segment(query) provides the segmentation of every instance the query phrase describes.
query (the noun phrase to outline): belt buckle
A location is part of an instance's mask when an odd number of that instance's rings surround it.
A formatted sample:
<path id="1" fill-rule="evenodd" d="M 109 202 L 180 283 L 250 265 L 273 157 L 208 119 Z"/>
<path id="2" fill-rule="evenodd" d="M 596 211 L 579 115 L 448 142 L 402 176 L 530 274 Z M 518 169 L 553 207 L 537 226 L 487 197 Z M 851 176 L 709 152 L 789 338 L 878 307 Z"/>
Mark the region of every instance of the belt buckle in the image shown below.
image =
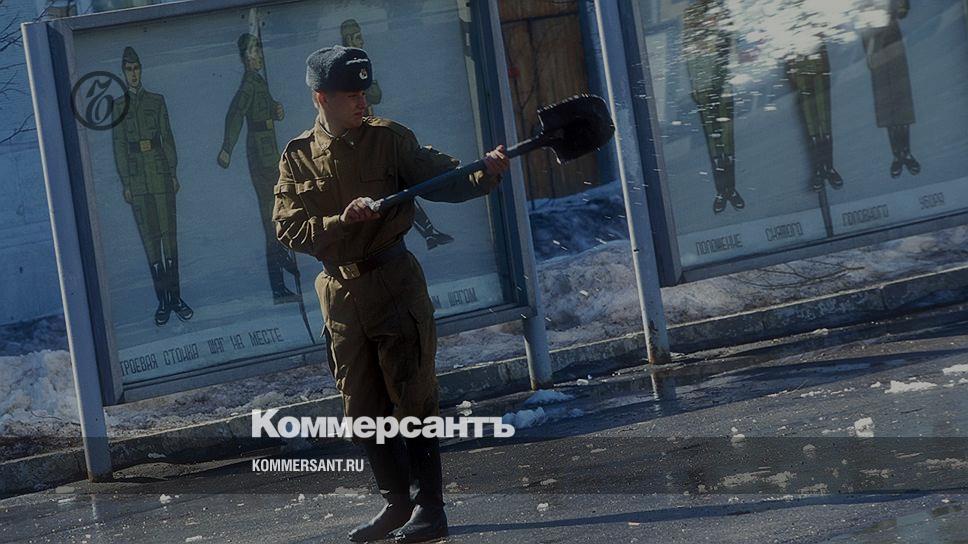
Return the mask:
<path id="1" fill-rule="evenodd" d="M 346 265 L 339 265 L 340 272 L 344 279 L 355 279 L 360 276 L 360 272 L 357 263 L 353 263 Z"/>
<path id="2" fill-rule="evenodd" d="M 151 144 L 151 140 L 141 140 L 139 141 L 140 149 L 143 153 L 144 152 L 150 151 L 152 147 Z"/>
<path id="3" fill-rule="evenodd" d="M 266 130 L 272 130 L 274 125 L 273 120 L 271 119 L 267 119 L 265 123 Z"/>

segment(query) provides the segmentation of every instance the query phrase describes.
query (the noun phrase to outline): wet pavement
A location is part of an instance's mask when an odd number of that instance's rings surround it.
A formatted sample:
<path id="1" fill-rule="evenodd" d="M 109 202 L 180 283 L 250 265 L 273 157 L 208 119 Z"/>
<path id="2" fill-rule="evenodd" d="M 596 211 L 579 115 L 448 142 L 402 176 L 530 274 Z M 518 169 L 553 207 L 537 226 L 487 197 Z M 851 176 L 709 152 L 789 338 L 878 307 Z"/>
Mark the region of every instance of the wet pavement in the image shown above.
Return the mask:
<path id="1" fill-rule="evenodd" d="M 968 543 L 968 366 L 968 311 L 954 308 L 896 320 L 682 357 L 678 364 L 652 372 L 642 367 L 560 384 L 557 389 L 573 398 L 521 415 L 536 425 L 518 430 L 513 439 L 445 440 L 443 449 L 446 495 L 453 543 L 644 542 Z M 345 532 L 380 509 L 381 500 L 373 491 L 369 472 L 255 473 L 249 459 L 196 464 L 159 463 L 119 471 L 118 481 L 106 484 L 75 483 L 59 490 L 0 500 L 0 542 L 346 542 Z M 524 405 L 527 392 L 447 409 L 443 415 L 499 415 L 538 408 Z M 314 459 L 359 459 L 359 452 L 343 441 L 328 441 L 298 457 Z"/>

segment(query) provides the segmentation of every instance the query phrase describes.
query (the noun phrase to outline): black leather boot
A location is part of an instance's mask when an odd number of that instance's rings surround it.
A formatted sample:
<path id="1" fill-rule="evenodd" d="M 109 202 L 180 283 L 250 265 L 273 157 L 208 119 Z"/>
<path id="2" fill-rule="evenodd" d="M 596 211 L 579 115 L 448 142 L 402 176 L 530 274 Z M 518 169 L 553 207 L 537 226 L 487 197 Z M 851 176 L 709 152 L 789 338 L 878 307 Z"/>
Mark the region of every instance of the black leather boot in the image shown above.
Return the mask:
<path id="1" fill-rule="evenodd" d="M 414 501 L 416 505 L 408 521 L 399 529 L 391 533 L 397 543 L 408 543 L 425 542 L 445 537 L 449 534 L 443 499 L 442 472 L 438 438 L 419 437 L 406 439 L 407 447 L 410 458 L 411 471 L 414 475 L 417 491 Z"/>
<path id="2" fill-rule="evenodd" d="M 374 439 L 366 440 L 362 444 L 368 458 L 381 494 L 386 501 L 384 508 L 371 520 L 354 528 L 348 535 L 352 542 L 367 542 L 388 539 L 390 532 L 402 526 L 410 519 L 414 506 L 409 494 L 409 466 L 406 447 L 401 437 L 397 436 L 380 445 Z"/>
<path id="3" fill-rule="evenodd" d="M 192 318 L 193 314 L 192 308 L 188 306 L 180 296 L 180 283 L 177 260 L 173 259 L 166 259 L 166 275 L 168 279 L 168 303 L 169 307 L 181 321 L 186 321 Z"/>
<path id="4" fill-rule="evenodd" d="M 165 324 L 169 321 L 171 310 L 169 304 L 169 299 L 167 291 L 167 280 L 164 268 L 162 262 L 154 262 L 150 264 L 150 269 L 154 287 L 158 301 L 158 306 L 154 315 L 154 321 L 157 326 L 161 326 Z"/>

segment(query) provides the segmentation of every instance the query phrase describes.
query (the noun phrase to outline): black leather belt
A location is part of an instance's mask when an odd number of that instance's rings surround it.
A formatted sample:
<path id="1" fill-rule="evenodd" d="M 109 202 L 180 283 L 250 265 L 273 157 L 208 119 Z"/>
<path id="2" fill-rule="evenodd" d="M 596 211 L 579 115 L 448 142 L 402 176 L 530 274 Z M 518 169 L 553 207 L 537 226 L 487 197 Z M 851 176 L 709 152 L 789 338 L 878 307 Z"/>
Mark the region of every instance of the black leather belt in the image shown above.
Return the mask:
<path id="1" fill-rule="evenodd" d="M 150 139 L 144 139 L 132 142 L 129 142 L 129 151 L 132 153 L 136 153 L 147 152 L 160 147 L 160 139 L 156 136 Z"/>
<path id="2" fill-rule="evenodd" d="M 266 131 L 273 130 L 274 126 L 274 121 L 271 119 L 261 121 L 254 121 L 250 122 L 248 126 L 249 130 L 256 131 Z"/>
<path id="3" fill-rule="evenodd" d="M 405 243 L 403 240 L 361 261 L 342 265 L 338 265 L 326 262 L 322 262 L 326 274 L 335 277 L 350 280 L 355 279 L 390 262 L 395 258 L 407 252 Z"/>

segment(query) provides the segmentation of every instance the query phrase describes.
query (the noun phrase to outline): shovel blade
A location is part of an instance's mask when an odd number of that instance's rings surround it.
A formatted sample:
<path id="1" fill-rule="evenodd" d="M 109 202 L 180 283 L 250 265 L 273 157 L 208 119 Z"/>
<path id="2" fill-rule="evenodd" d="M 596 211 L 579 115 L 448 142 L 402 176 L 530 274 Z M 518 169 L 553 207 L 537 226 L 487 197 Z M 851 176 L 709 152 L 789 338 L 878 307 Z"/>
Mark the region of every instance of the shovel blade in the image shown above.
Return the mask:
<path id="1" fill-rule="evenodd" d="M 543 144 L 553 150 L 560 165 L 597 150 L 610 141 L 614 134 L 615 128 L 605 101 L 600 97 L 592 95 L 578 95 L 558 103 L 542 108 L 537 114 L 541 124 L 541 139 Z"/>

